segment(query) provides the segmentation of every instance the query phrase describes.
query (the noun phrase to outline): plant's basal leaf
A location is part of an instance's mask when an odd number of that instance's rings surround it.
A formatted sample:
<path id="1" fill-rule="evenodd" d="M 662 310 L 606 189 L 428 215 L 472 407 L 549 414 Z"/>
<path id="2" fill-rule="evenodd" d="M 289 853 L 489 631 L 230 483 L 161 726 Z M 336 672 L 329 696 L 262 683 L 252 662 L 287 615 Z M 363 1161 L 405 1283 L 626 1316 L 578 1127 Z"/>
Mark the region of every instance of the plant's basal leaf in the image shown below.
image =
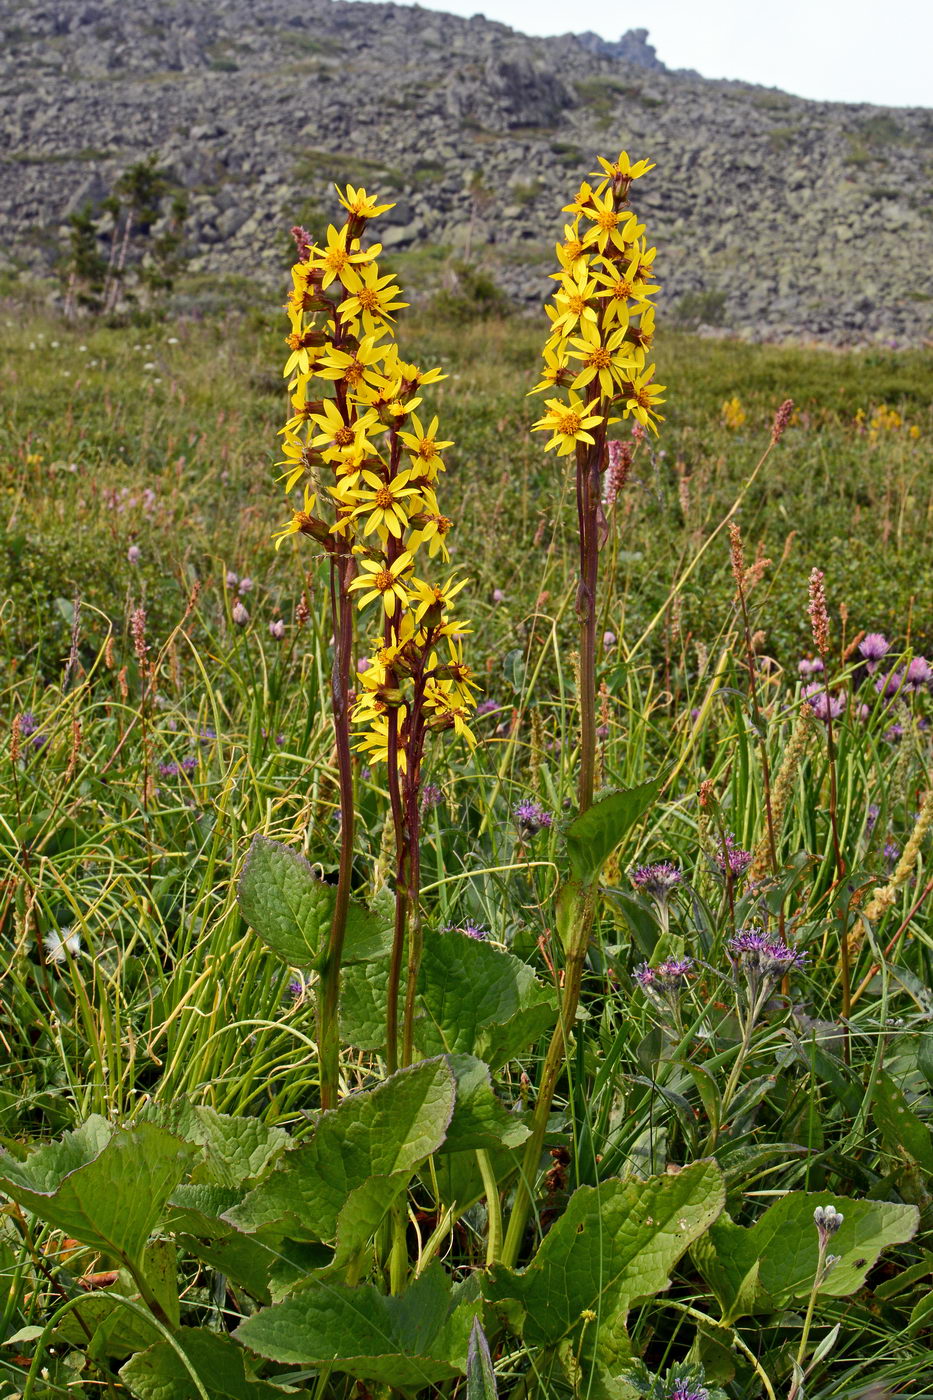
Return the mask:
<path id="1" fill-rule="evenodd" d="M 883 1072 L 876 1087 L 872 1107 L 873 1116 L 885 1142 L 890 1150 L 900 1155 L 906 1155 L 923 1168 L 927 1174 L 933 1175 L 933 1137 L 929 1128 L 911 1109 L 903 1092 L 888 1073 Z"/>
<path id="2" fill-rule="evenodd" d="M 191 1173 L 191 1182 L 234 1188 L 243 1186 L 263 1175 L 288 1146 L 291 1137 L 284 1129 L 264 1126 L 257 1118 L 224 1115 L 207 1106 L 196 1106 L 182 1100 L 169 1105 L 151 1105 L 143 1115 L 144 1121 L 154 1121 L 188 1141 L 205 1148 L 204 1160 L 196 1164 Z"/>
<path id="3" fill-rule="evenodd" d="M 290 966 L 305 967 L 314 966 L 325 948 L 336 899 L 336 887 L 316 878 L 308 861 L 299 852 L 258 834 L 253 839 L 238 885 L 238 903 L 245 919 L 267 946 Z M 383 919 L 351 900 L 342 959 L 347 964 L 381 957 L 387 951 L 390 934 Z"/>
<path id="4" fill-rule="evenodd" d="M 346 968 L 341 975 L 339 1018 L 341 1038 L 344 1043 L 360 1050 L 378 1052 L 385 1050 L 387 1009 L 387 969 L 383 963 L 370 962 Z M 404 1005 L 404 991 L 400 989 L 400 1005 Z"/>
<path id="5" fill-rule="evenodd" d="M 585 812 L 575 817 L 564 831 L 572 875 L 575 879 L 585 884 L 596 878 L 606 860 L 654 801 L 661 787 L 660 777 L 630 789 L 615 791 L 600 798 Z"/>
<path id="6" fill-rule="evenodd" d="M 37 1150 L 21 1163 L 0 1151 L 0 1188 L 26 1209 L 85 1244 L 115 1257 L 139 1262 L 147 1240 L 160 1217 L 163 1206 L 197 1154 L 195 1149 L 164 1129 L 145 1123 L 129 1128 L 112 1128 L 102 1118 L 94 1117 L 77 1130 Z"/>
<path id="7" fill-rule="evenodd" d="M 456 1079 L 456 1099 L 454 1111 L 443 1148 L 444 1153 L 480 1148 L 516 1147 L 526 1140 L 532 1130 L 517 1116 L 506 1108 L 493 1092 L 489 1067 L 480 1059 L 467 1055 L 451 1055 L 448 1059 Z"/>
<path id="8" fill-rule="evenodd" d="M 545 1238 L 528 1268 L 520 1275 L 503 1268 L 494 1269 L 485 1293 L 490 1302 L 516 1298 L 524 1310 L 523 1337 L 526 1345 L 556 1346 L 569 1337 L 582 1342 L 585 1352 L 608 1364 L 629 1354 L 625 1315 L 635 1300 L 652 1296 L 669 1287 L 671 1269 L 688 1247 L 718 1216 L 726 1199 L 722 1177 L 714 1161 L 698 1161 L 676 1175 L 626 1181 L 610 1180 L 597 1187 L 581 1187 L 572 1195 L 566 1210 Z M 597 1317 L 581 1334 L 581 1313 L 591 1309 Z"/>
<path id="9" fill-rule="evenodd" d="M 335 1237 L 339 1215 L 350 1194 L 374 1177 L 389 1177 L 401 1172 L 410 1176 L 419 1164 L 442 1145 L 454 1108 L 455 1086 L 452 1070 L 444 1058 L 436 1058 L 397 1073 L 373 1090 L 350 1096 L 335 1110 L 322 1114 L 311 1141 L 285 1156 L 277 1169 L 239 1204 L 223 1214 L 226 1221 L 247 1233 L 284 1221 L 287 1233 L 299 1239 L 328 1241 Z"/>
<path id="10" fill-rule="evenodd" d="M 467 1365 L 466 1388 L 466 1400 L 497 1400 L 498 1393 L 489 1345 L 478 1318 L 474 1318 L 469 1343 Z"/>
<path id="11" fill-rule="evenodd" d="M 130 1274 L 122 1268 L 113 1283 L 85 1299 L 61 1319 L 53 1334 L 55 1340 L 88 1350 L 90 1355 L 97 1358 L 121 1359 L 150 1345 L 163 1335 L 155 1325 L 147 1321 L 148 1311 Z M 143 1265 L 147 1282 L 173 1325 L 178 1326 L 179 1314 L 176 1249 L 172 1241 L 152 1240 L 145 1251 Z M 145 1315 L 130 1310 L 119 1301 L 121 1297 L 134 1301 Z"/>
<path id="12" fill-rule="evenodd" d="M 810 1294 L 818 1258 L 818 1237 L 813 1218 L 815 1207 L 831 1204 L 844 1215 L 844 1223 L 833 1239 L 829 1250 L 840 1258 L 820 1290 L 820 1296 L 844 1297 L 858 1291 L 883 1248 L 912 1238 L 920 1218 L 916 1207 L 885 1202 L 851 1200 L 826 1193 L 791 1192 L 772 1205 L 753 1226 L 743 1229 L 724 1215 L 692 1250 L 693 1259 L 719 1300 L 726 1322 L 745 1316 L 774 1311 Z"/>
<path id="13" fill-rule="evenodd" d="M 283 1390 L 266 1382 L 254 1379 L 247 1372 L 247 1354 L 229 1335 L 202 1328 L 184 1328 L 177 1335 L 178 1342 L 212 1400 L 282 1400 Z M 157 1344 L 133 1357 L 120 1371 L 121 1377 L 132 1393 L 141 1400 L 200 1400 L 199 1393 L 189 1372 L 173 1347 L 161 1339 Z"/>
<path id="14" fill-rule="evenodd" d="M 540 983 L 527 965 L 512 955 L 483 942 L 452 932 L 426 940 L 419 983 L 421 1016 L 416 1027 L 416 1041 L 424 1054 L 450 1053 L 478 1056 L 494 1069 L 528 1049 L 557 1019 L 554 991 Z"/>
<path id="15" fill-rule="evenodd" d="M 326 1365 L 360 1379 L 389 1384 L 403 1390 L 430 1386 L 465 1373 L 471 1326 L 480 1306 L 479 1300 L 452 1303 L 449 1280 L 436 1260 L 400 1297 L 386 1297 L 370 1285 L 354 1288 L 315 1281 L 286 1301 L 263 1310 L 241 1324 L 234 1335 L 250 1350 L 279 1362 L 312 1366 Z"/>

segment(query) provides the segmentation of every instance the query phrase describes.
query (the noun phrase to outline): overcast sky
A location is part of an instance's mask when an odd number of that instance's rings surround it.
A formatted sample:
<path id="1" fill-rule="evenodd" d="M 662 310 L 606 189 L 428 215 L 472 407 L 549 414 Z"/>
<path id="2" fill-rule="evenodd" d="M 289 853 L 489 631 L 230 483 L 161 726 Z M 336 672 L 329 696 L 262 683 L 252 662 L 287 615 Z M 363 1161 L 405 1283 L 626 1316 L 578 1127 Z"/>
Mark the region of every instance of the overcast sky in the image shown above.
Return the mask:
<path id="1" fill-rule="evenodd" d="M 478 12 L 528 34 L 547 35 L 590 29 L 612 40 L 629 28 L 646 28 L 661 60 L 670 68 L 692 68 L 709 78 L 732 78 L 777 87 L 807 98 L 888 105 L 933 107 L 933 0 L 756 0 L 654 0 L 649 4 L 600 0 L 569 7 L 564 0 L 420 0 L 425 7 L 468 17 Z"/>

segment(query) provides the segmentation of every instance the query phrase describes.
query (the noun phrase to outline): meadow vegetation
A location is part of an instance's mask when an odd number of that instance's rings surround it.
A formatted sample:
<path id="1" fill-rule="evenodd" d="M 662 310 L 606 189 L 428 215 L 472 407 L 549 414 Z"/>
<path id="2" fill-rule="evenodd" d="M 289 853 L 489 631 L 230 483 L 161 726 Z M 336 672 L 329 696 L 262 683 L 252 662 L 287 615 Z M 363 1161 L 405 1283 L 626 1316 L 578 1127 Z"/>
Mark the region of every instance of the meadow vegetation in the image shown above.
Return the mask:
<path id="1" fill-rule="evenodd" d="M 627 459 L 605 513 L 595 599 L 593 792 L 582 796 L 580 555 L 573 473 L 532 434 L 544 320 L 469 314 L 447 301 L 399 314 L 399 353 L 449 377 L 419 389 L 452 446 L 436 488 L 451 519 L 451 567 L 471 581 L 455 604 L 478 693 L 471 745 L 434 735 L 415 792 L 420 889 L 401 917 L 424 941 L 392 1045 L 389 978 L 406 839 L 386 763 L 355 753 L 347 931 L 334 1084 L 319 1041 L 341 851 L 341 758 L 331 717 L 335 638 L 328 560 L 300 533 L 277 550 L 285 317 L 276 305 L 198 318 L 68 322 L 12 293 L 0 311 L 0 469 L 6 528 L 0 621 L 5 752 L 0 761 L 0 1193 L 0 1396 L 406 1397 L 724 1400 L 931 1395 L 933 1012 L 931 711 L 933 635 L 933 352 L 755 346 L 661 330 L 652 352 L 668 390 L 659 437 L 628 416 L 609 430 Z M 351 594 L 352 656 L 365 658 L 367 622 Z M 551 1103 L 541 1093 L 556 1035 L 561 1053 Z M 578 1001 L 568 1008 L 568 971 L 580 951 Z"/>

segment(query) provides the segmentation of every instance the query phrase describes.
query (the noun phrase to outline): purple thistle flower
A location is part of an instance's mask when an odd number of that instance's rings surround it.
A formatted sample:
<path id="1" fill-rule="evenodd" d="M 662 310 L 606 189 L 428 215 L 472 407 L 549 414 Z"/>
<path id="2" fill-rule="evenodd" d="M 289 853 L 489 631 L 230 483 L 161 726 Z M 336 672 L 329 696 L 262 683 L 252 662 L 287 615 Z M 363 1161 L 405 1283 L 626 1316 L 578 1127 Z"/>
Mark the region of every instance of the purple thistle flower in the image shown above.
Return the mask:
<path id="1" fill-rule="evenodd" d="M 671 862 L 661 862 L 654 864 L 635 867 L 630 877 L 634 886 L 638 889 L 642 890 L 660 902 L 666 903 L 672 890 L 682 882 L 682 874 L 679 868 Z"/>
<path id="2" fill-rule="evenodd" d="M 652 986 L 655 980 L 655 972 L 646 961 L 633 971 L 633 977 L 642 987 L 646 989 Z"/>
<path id="3" fill-rule="evenodd" d="M 459 926 L 459 931 L 464 935 L 475 940 L 484 941 L 490 937 L 489 931 L 479 924 L 472 920 L 468 920 Z"/>
<path id="4" fill-rule="evenodd" d="M 734 834 L 726 833 L 724 840 L 717 845 L 716 860 L 720 869 L 724 874 L 729 873 L 734 879 L 743 876 L 753 861 L 753 853 L 736 847 Z"/>
<path id="5" fill-rule="evenodd" d="M 898 743 L 903 739 L 904 732 L 903 726 L 898 722 L 894 722 L 884 733 L 883 737 L 886 742 L 893 744 Z"/>
<path id="6" fill-rule="evenodd" d="M 226 573 L 225 580 L 226 586 L 229 588 L 233 588 L 237 586 L 240 577 L 233 571 L 231 570 Z"/>
<path id="7" fill-rule="evenodd" d="M 505 600 L 505 593 L 499 588 L 494 588 L 492 592 L 492 602 L 497 605 L 501 603 Z"/>
<path id="8" fill-rule="evenodd" d="M 798 670 L 801 676 L 806 677 L 817 674 L 823 673 L 825 668 L 822 658 L 818 657 L 812 659 L 802 658 L 798 663 Z"/>
<path id="9" fill-rule="evenodd" d="M 912 659 L 908 665 L 905 676 L 905 688 L 915 692 L 930 685 L 933 680 L 933 669 L 924 657 L 920 656 Z"/>
<path id="10" fill-rule="evenodd" d="M 888 840 L 885 844 L 883 852 L 886 864 L 891 868 L 895 866 L 900 857 L 901 851 L 897 843 L 892 840 Z"/>
<path id="11" fill-rule="evenodd" d="M 904 682 L 904 673 L 896 669 L 883 676 L 879 676 L 875 683 L 875 688 L 878 693 L 883 695 L 886 699 L 895 697 L 900 691 Z"/>
<path id="12" fill-rule="evenodd" d="M 669 1400 L 709 1400 L 709 1393 L 704 1387 L 686 1382 L 678 1382 L 670 1394 Z"/>
<path id="13" fill-rule="evenodd" d="M 299 1000 L 304 995 L 304 986 L 301 980 L 295 978 L 288 983 L 287 990 L 288 995 L 295 1001 Z"/>
<path id="14" fill-rule="evenodd" d="M 866 834 L 870 836 L 874 829 L 880 814 L 880 806 L 876 804 L 870 804 L 867 810 L 866 828 L 865 826 Z"/>
<path id="15" fill-rule="evenodd" d="M 196 771 L 198 766 L 198 760 L 196 756 L 192 755 L 182 759 L 181 768 L 185 773 L 192 773 Z"/>
<path id="16" fill-rule="evenodd" d="M 158 771 L 159 775 L 166 778 L 177 777 L 179 772 L 179 767 L 177 763 L 173 762 L 165 762 L 158 765 Z"/>
<path id="17" fill-rule="evenodd" d="M 795 966 L 802 964 L 805 953 L 785 943 L 779 938 L 755 929 L 746 929 L 738 932 L 726 945 L 729 958 L 735 967 L 740 967 L 749 977 L 763 979 L 778 978 Z"/>
<path id="18" fill-rule="evenodd" d="M 524 837 L 533 836 L 541 829 L 550 827 L 553 823 L 553 815 L 532 799 L 525 798 L 513 807 L 513 814 L 518 824 L 520 835 Z"/>
<path id="19" fill-rule="evenodd" d="M 203 745 L 208 744 L 216 739 L 216 731 L 210 727 L 204 727 L 200 730 L 198 742 Z"/>
<path id="20" fill-rule="evenodd" d="M 238 591 L 241 597 L 242 596 L 253 589 L 253 580 L 249 577 L 244 577 L 239 581 Z"/>
<path id="21" fill-rule="evenodd" d="M 890 649 L 890 644 L 882 633 L 867 633 L 860 643 L 858 649 L 861 655 L 866 662 L 866 667 L 869 673 L 874 673 L 879 663 Z"/>
<path id="22" fill-rule="evenodd" d="M 846 698 L 845 694 L 832 695 L 821 685 L 817 683 L 812 683 L 804 687 L 804 698 L 812 709 L 816 717 L 824 721 L 839 718 L 845 710 L 846 704 Z"/>
<path id="23" fill-rule="evenodd" d="M 491 698 L 486 698 L 477 705 L 475 712 L 477 717 L 492 713 L 500 708 L 499 702 Z"/>
<path id="24" fill-rule="evenodd" d="M 439 806 L 443 800 L 443 790 L 437 785 L 430 782 L 426 782 L 422 785 L 421 794 L 421 803 L 422 811 L 428 811 L 435 807 Z"/>
<path id="25" fill-rule="evenodd" d="M 26 712 L 22 714 L 20 724 L 20 732 L 23 738 L 27 738 L 33 735 L 36 731 L 38 727 L 38 722 L 35 716 L 32 712 Z"/>
<path id="26" fill-rule="evenodd" d="M 616 634 L 610 630 L 606 630 L 603 635 L 603 646 L 604 650 L 610 650 L 616 645 L 617 639 Z"/>

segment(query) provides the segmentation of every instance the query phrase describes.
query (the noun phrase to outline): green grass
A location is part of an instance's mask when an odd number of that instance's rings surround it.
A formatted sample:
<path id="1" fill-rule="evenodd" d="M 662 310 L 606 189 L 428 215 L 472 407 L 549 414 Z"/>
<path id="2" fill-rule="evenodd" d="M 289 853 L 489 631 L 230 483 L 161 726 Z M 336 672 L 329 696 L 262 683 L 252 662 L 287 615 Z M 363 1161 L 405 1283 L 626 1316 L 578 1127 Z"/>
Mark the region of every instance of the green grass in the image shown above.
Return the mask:
<path id="1" fill-rule="evenodd" d="M 906 846 L 931 775 L 929 691 L 885 701 L 846 649 L 860 631 L 887 631 L 897 656 L 933 647 L 933 448 L 929 387 L 933 353 L 751 346 L 666 332 L 656 346 L 669 416 L 657 443 L 642 444 L 612 518 L 601 570 L 602 779 L 626 788 L 662 774 L 663 796 L 604 878 L 607 894 L 584 984 L 583 1014 L 553 1126 L 571 1161 L 548 1206 L 558 1215 L 574 1186 L 674 1169 L 714 1151 L 726 1170 L 732 1217 L 748 1226 L 778 1193 L 801 1189 L 922 1206 L 916 1239 L 885 1254 L 859 1293 L 821 1303 L 819 1335 L 838 1320 L 841 1338 L 807 1384 L 812 1400 L 858 1396 L 868 1379 L 920 1400 L 930 1367 L 920 1308 L 929 1285 L 930 1183 L 922 1149 L 897 1139 L 877 1100 L 883 1069 L 897 1079 L 924 1134 L 933 1109 L 929 1046 L 933 945 L 925 892 L 932 858 L 928 837 L 889 914 L 856 949 L 850 1057 L 839 1042 L 839 936 L 857 925 L 857 899 L 889 876 L 885 845 Z M 10 300 L 0 313 L 0 477 L 6 537 L 0 632 L 4 750 L 0 758 L 1 1140 L 14 1154 L 97 1113 L 118 1120 L 183 1097 L 309 1134 L 318 1098 L 312 998 L 248 931 L 235 902 L 235 878 L 255 832 L 282 839 L 330 871 L 336 864 L 336 805 L 327 692 L 330 655 L 324 571 L 308 549 L 271 549 L 270 534 L 287 516 L 276 474 L 285 317 L 261 303 L 223 318 L 135 327 L 63 324 Z M 560 961 L 553 904 L 563 818 L 577 779 L 573 516 L 566 472 L 528 431 L 542 400 L 525 396 L 536 375 L 543 323 L 517 318 L 452 327 L 422 315 L 401 323 L 402 354 L 449 373 L 424 399 L 455 443 L 442 486 L 455 563 L 470 574 L 468 655 L 496 706 L 477 720 L 477 754 L 437 741 L 427 775 L 442 795 L 427 815 L 422 873 L 429 938 L 472 919 L 549 981 Z M 714 1128 L 709 1084 L 722 1093 L 739 1041 L 724 941 L 777 897 L 725 886 L 711 851 L 726 830 L 751 851 L 765 833 L 761 752 L 777 774 L 799 711 L 798 657 L 811 654 L 806 577 L 823 567 L 831 610 L 833 683 L 852 697 L 836 732 L 842 885 L 834 879 L 825 727 L 817 722 L 793 779 L 777 850 L 786 930 L 808 953 L 788 1003 L 777 997 L 751 1038 L 727 1121 Z M 0 1220 L 1 1338 L 46 1319 L 55 1290 L 35 1261 L 44 1245 L 11 1215 Z M 655 1370 L 683 1357 L 694 1331 L 678 1308 L 718 1309 L 688 1258 L 665 1295 L 631 1312 L 632 1343 Z M 748 555 L 772 560 L 751 595 L 762 725 L 751 711 L 723 521 L 735 504 Z M 372 898 L 391 864 L 384 773 L 359 770 L 356 895 Z M 739 1335 L 786 1395 L 801 1318 L 789 1310 L 740 1321 Z M 536 1391 L 521 1348 L 497 1358 L 501 1395 L 571 1396 L 558 1355 L 545 1357 Z M 637 965 L 689 953 L 697 971 L 676 1010 L 634 986 Z M 634 864 L 676 860 L 686 881 L 665 912 L 630 887 Z M 714 1341 L 705 1362 L 732 1400 L 760 1394 L 745 1354 Z M 212 1325 L 218 1275 L 186 1257 L 184 1321 Z M 474 1212 L 451 1240 L 451 1263 L 465 1275 L 482 1266 L 484 1220 Z M 531 793 L 556 816 L 552 828 L 522 839 L 511 809 Z M 99 1394 L 53 1347 L 47 1394 Z M 797 418 L 750 486 L 777 405 L 792 397 Z M 538 1056 L 496 1075 L 500 1096 L 519 1105 Z M 141 606 L 157 684 L 144 686 L 129 618 Z M 21 1393 L 20 1344 L 0 1350 L 0 1395 Z M 346 1087 L 372 1083 L 371 1057 L 346 1055 Z M 42 951 L 68 928 L 81 950 L 57 963 Z M 738 395 L 747 417 L 738 429 L 722 424 L 722 402 Z M 870 430 L 873 408 L 897 408 L 903 426 Z M 248 624 L 231 619 L 242 577 Z M 222 1309 L 252 1306 L 221 1288 Z"/>

